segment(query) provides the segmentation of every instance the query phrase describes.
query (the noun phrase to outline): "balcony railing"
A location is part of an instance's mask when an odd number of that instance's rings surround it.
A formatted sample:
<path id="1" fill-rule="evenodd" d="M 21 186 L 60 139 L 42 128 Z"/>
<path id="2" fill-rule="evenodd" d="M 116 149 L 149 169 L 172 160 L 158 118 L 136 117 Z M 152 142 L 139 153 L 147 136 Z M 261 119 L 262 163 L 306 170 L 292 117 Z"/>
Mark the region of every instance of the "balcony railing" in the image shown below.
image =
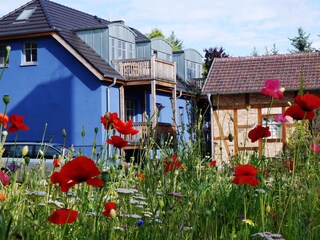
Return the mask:
<path id="1" fill-rule="evenodd" d="M 133 81 L 144 80 L 158 79 L 176 83 L 176 74 L 175 63 L 171 62 L 163 61 L 165 60 L 158 59 L 153 56 L 151 58 L 139 59 L 132 59 L 116 60 L 112 61 L 117 71 L 128 80 L 135 80 Z"/>
<path id="2" fill-rule="evenodd" d="M 131 136 L 132 135 L 126 135 L 124 140 L 128 141 L 129 145 L 139 145 L 141 141 L 142 142 L 148 142 L 150 137 L 152 136 L 151 131 L 151 126 L 150 126 L 145 122 L 134 122 L 132 127 L 140 131 L 135 135 Z M 159 122 L 154 129 L 153 128 L 154 133 L 153 137 L 155 138 L 154 140 L 158 142 L 160 139 L 169 140 L 170 137 L 175 137 L 176 135 L 175 127 L 172 124 L 168 123 L 163 123 Z"/>

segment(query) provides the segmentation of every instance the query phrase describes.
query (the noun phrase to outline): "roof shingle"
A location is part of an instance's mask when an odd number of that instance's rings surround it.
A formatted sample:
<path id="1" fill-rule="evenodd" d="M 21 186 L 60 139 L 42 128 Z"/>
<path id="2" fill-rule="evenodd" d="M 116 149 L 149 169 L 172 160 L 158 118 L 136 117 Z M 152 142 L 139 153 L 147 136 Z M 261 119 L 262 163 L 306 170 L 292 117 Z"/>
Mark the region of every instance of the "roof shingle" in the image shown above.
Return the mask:
<path id="1" fill-rule="evenodd" d="M 282 87 L 289 91 L 294 91 L 299 90 L 302 73 L 304 77 L 305 89 L 310 90 L 320 89 L 320 52 L 313 52 L 311 53 L 305 53 L 263 56 L 255 57 L 220 58 L 216 58 L 213 63 L 203 88 L 203 94 L 224 94 L 247 93 L 251 93 L 260 92 L 263 87 L 267 79 L 279 79 Z"/>

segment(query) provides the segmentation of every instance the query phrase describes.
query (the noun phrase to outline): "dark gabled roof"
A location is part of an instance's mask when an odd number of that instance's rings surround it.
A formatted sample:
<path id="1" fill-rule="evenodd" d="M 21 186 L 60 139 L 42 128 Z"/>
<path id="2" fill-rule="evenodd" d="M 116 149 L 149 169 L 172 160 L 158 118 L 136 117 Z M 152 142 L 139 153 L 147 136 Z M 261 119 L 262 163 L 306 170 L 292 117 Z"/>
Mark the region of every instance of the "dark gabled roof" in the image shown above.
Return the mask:
<path id="1" fill-rule="evenodd" d="M 130 28 L 136 35 L 136 42 L 150 42 L 150 39 L 143 34 L 141 32 L 134 28 L 130 27 Z"/>
<path id="2" fill-rule="evenodd" d="M 0 39 L 3 38 L 21 35 L 51 32 L 55 31 L 97 70 L 106 77 L 112 78 L 115 77 L 121 80 L 125 80 L 125 78 L 118 73 L 115 69 L 88 46 L 76 35 L 74 31 L 75 29 L 96 28 L 100 28 L 107 27 L 111 22 L 83 12 L 46 0 L 33 0 L 12 12 L 4 16 L 0 20 Z M 23 22 L 15 22 L 16 19 L 25 8 L 37 7 L 36 9 L 27 21 Z M 141 32 L 138 37 L 138 39 L 142 38 Z"/>
<path id="3" fill-rule="evenodd" d="M 314 52 L 312 53 L 305 53 L 251 57 L 225 58 L 216 58 L 213 63 L 210 70 L 203 89 L 203 94 L 225 94 L 248 93 L 253 93 L 260 92 L 263 87 L 267 79 L 279 79 L 281 86 L 285 88 L 288 91 L 295 91 L 299 90 L 301 77 L 302 72 L 304 77 L 305 89 L 309 90 L 320 89 L 320 52 Z"/>

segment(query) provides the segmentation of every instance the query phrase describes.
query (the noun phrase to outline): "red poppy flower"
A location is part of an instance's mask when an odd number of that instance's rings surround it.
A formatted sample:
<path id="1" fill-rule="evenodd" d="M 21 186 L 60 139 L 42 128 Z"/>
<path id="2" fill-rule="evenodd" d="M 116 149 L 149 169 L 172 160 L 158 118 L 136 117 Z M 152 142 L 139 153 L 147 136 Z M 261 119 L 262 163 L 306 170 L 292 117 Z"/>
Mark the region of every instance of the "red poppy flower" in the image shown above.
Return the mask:
<path id="1" fill-rule="evenodd" d="M 29 127 L 27 126 L 23 123 L 24 119 L 24 116 L 19 116 L 16 114 L 12 114 L 9 119 L 10 124 L 11 124 L 8 130 L 9 134 L 10 133 L 20 130 L 29 130 Z"/>
<path id="2" fill-rule="evenodd" d="M 72 160 L 67 163 L 61 168 L 60 172 L 54 172 L 50 177 L 52 184 L 59 183 L 62 192 L 66 192 L 73 186 L 79 183 L 85 182 L 90 185 L 97 187 L 101 186 L 104 182 L 99 178 L 95 177 L 101 174 L 101 173 L 95 164 L 93 160 L 87 157 L 81 156 Z"/>
<path id="3" fill-rule="evenodd" d="M 271 132 L 269 130 L 269 126 L 265 127 L 263 127 L 260 125 L 257 126 L 253 129 L 249 131 L 248 136 L 251 140 L 252 143 L 262 138 L 268 137 L 271 136 Z"/>
<path id="4" fill-rule="evenodd" d="M 54 167 L 56 168 L 60 167 L 61 163 L 61 159 L 58 157 L 54 159 L 53 162 Z"/>
<path id="5" fill-rule="evenodd" d="M 166 158 L 165 161 L 166 166 L 164 170 L 165 173 L 171 171 L 176 170 L 174 169 L 179 169 L 183 170 L 183 168 L 182 163 L 179 163 L 178 158 L 176 155 L 173 156 L 169 158 Z"/>
<path id="6" fill-rule="evenodd" d="M 311 120 L 315 117 L 315 113 L 313 111 L 319 108 L 320 106 L 320 98 L 312 94 L 306 94 L 304 95 L 295 97 L 295 102 L 297 103 L 291 106 L 285 111 L 284 116 L 289 116 L 296 120 L 303 120 L 303 119 L 307 120 Z"/>
<path id="7" fill-rule="evenodd" d="M 2 125 L 4 129 L 5 128 L 7 127 L 7 123 L 9 119 L 7 115 L 3 113 L 0 113 L 0 125 Z"/>
<path id="8" fill-rule="evenodd" d="M 320 145 L 318 145 L 314 143 L 312 143 L 311 150 L 311 151 L 316 153 L 320 153 Z"/>
<path id="9" fill-rule="evenodd" d="M 108 130 L 115 128 L 115 126 L 120 119 L 119 120 L 118 115 L 116 112 L 112 113 L 108 112 L 103 116 L 101 117 L 100 121 L 104 126 L 105 129 Z"/>
<path id="10" fill-rule="evenodd" d="M 312 111 L 306 112 L 308 111 L 303 111 L 299 105 L 295 104 L 291 106 L 284 112 L 284 116 L 289 116 L 296 120 L 311 120 L 315 117 L 315 113 Z"/>
<path id="11" fill-rule="evenodd" d="M 293 160 L 289 160 L 291 161 L 284 161 L 283 164 L 285 168 L 287 168 L 288 171 L 292 171 L 294 167 L 294 163 Z"/>
<path id="12" fill-rule="evenodd" d="M 283 94 L 283 93 L 280 89 L 280 81 L 278 80 L 273 80 L 269 79 L 271 80 L 266 80 L 265 85 L 265 86 L 260 93 L 266 95 L 267 95 L 274 98 L 279 99 L 284 97 Z"/>
<path id="13" fill-rule="evenodd" d="M 300 107 L 303 111 L 307 111 L 307 112 L 316 110 L 317 109 L 320 107 L 320 98 L 312 94 L 307 94 L 300 96 L 296 96 L 294 100 Z"/>
<path id="14" fill-rule="evenodd" d="M 59 209 L 54 212 L 53 213 L 48 219 L 48 221 L 54 224 L 64 224 L 71 223 L 75 222 L 78 216 L 78 212 L 74 210 L 63 208 L 61 209 Z"/>
<path id="15" fill-rule="evenodd" d="M 137 134 L 139 131 L 133 128 L 132 127 L 132 120 L 129 120 L 129 121 L 125 123 L 121 121 L 117 122 L 116 126 L 115 127 L 118 132 L 125 135 L 129 135 L 127 134 L 133 135 Z"/>
<path id="16" fill-rule="evenodd" d="M 122 138 L 118 136 L 112 136 L 110 140 L 109 138 L 107 141 L 108 144 L 112 144 L 113 146 L 118 148 L 120 149 L 126 146 L 127 146 L 128 142 L 126 141 Z"/>
<path id="17" fill-rule="evenodd" d="M 107 202 L 104 207 L 105 207 L 105 210 L 102 214 L 107 217 L 111 217 L 111 213 L 110 215 L 111 210 L 116 210 L 116 203 L 114 202 Z"/>
<path id="18" fill-rule="evenodd" d="M 234 175 L 235 177 L 232 182 L 232 183 L 237 184 L 249 184 L 252 186 L 257 186 L 259 183 L 258 179 L 256 177 L 257 172 L 258 174 L 258 169 L 253 166 L 249 164 L 245 164 L 245 165 L 236 166 Z"/>
<path id="19" fill-rule="evenodd" d="M 3 186 L 7 186 L 10 182 L 10 178 L 9 175 L 1 171 L 0 172 L 0 182 L 1 182 Z"/>
<path id="20" fill-rule="evenodd" d="M 216 167 L 216 160 L 213 160 L 209 162 L 205 167 L 206 168 L 211 167 L 209 168 Z"/>

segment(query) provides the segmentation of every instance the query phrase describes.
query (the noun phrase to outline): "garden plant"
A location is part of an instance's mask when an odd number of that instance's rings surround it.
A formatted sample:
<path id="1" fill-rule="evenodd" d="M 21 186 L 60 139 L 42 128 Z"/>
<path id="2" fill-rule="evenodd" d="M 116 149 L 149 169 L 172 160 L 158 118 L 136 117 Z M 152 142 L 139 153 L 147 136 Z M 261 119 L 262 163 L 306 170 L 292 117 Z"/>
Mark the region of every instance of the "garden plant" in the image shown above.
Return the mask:
<path id="1" fill-rule="evenodd" d="M 107 112 L 104 116 L 91 116 L 101 120 L 106 140 L 103 149 L 97 149 L 93 138 L 92 155 L 80 154 L 75 158 L 65 153 L 53 160 L 54 169 L 50 176 L 43 174 L 45 166 L 43 154 L 38 156 L 42 163 L 39 169 L 28 170 L 28 157 L 24 157 L 25 162 L 9 173 L 0 171 L 0 239 L 140 239 L 320 239 L 320 136 L 313 127 L 319 113 L 320 98 L 302 90 L 279 119 L 285 122 L 288 117 L 294 119 L 295 130 L 288 144 L 288 151 L 276 159 L 266 157 L 262 154 L 254 153 L 249 155 L 245 153 L 234 156 L 235 161 L 217 161 L 205 155 L 202 151 L 202 141 L 203 118 L 199 114 L 197 122 L 187 128 L 192 134 L 192 139 L 178 139 L 169 137 L 160 143 L 153 138 L 154 133 L 151 127 L 148 142 L 142 142 L 145 152 L 141 161 L 136 164 L 134 157 L 130 163 L 124 162 L 123 149 L 128 143 L 125 139 L 125 135 L 134 135 L 139 132 L 131 126 L 133 121 L 123 122 L 116 113 Z M 0 157 L 4 150 L 4 144 L 8 134 L 17 134 L 17 141 L 19 131 L 30 131 L 19 113 L 7 115 L 10 104 L 10 95 L 3 96 L 4 110 L 0 117 L 1 131 Z M 279 80 L 267 80 L 261 94 L 270 96 L 271 103 L 284 96 Z M 262 141 L 267 145 L 266 138 L 270 136 L 269 125 L 254 127 L 248 134 L 248 141 Z M 106 161 L 120 160 L 122 167 L 106 166 Z M 23 182 L 18 181 L 18 174 L 23 174 Z M 26 146 L 22 155 L 26 156 L 28 150 Z M 63 129 L 62 134 L 67 139 L 67 132 Z M 97 134 L 98 128 L 92 130 Z"/>

